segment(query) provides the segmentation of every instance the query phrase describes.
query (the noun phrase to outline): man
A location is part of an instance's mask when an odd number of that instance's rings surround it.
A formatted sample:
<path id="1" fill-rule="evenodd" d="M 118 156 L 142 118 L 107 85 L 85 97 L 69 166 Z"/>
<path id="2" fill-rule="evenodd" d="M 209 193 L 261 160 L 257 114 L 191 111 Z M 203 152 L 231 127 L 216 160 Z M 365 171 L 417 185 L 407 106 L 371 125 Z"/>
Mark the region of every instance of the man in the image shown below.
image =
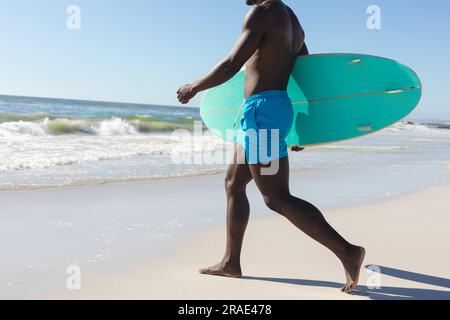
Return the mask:
<path id="1" fill-rule="evenodd" d="M 280 0 L 246 0 L 247 4 L 254 6 L 245 19 L 242 33 L 236 45 L 229 55 L 204 77 L 178 89 L 178 100 L 184 104 L 188 103 L 197 93 L 219 85 L 230 79 L 246 64 L 245 97 L 244 115 L 241 124 L 241 130 L 244 134 L 244 139 L 236 144 L 235 148 L 235 162 L 230 165 L 226 177 L 227 207 L 227 242 L 225 256 L 219 264 L 199 270 L 203 274 L 231 277 L 242 277 L 240 262 L 241 249 L 245 231 L 249 217 L 249 204 L 246 194 L 246 187 L 249 182 L 254 180 L 268 207 L 286 218 L 306 234 L 332 251 L 343 263 L 347 280 L 342 292 L 350 293 L 357 285 L 360 271 L 365 255 L 365 248 L 350 244 L 327 223 L 322 213 L 310 203 L 292 196 L 289 189 L 289 164 L 285 139 L 293 124 L 292 113 L 292 105 L 287 94 L 287 86 L 296 58 L 309 53 L 304 41 L 305 34 L 294 12 Z M 250 131 L 268 130 L 277 129 L 279 133 L 279 151 L 271 154 L 270 163 L 277 163 L 278 171 L 273 175 L 266 175 L 261 173 L 268 165 L 261 162 L 259 158 L 251 159 L 250 154 L 255 145 L 245 138 Z M 246 160 L 243 164 L 236 161 L 242 157 Z M 261 141 L 256 141 L 257 149 L 261 146 Z M 300 151 L 301 147 L 293 150 Z"/>

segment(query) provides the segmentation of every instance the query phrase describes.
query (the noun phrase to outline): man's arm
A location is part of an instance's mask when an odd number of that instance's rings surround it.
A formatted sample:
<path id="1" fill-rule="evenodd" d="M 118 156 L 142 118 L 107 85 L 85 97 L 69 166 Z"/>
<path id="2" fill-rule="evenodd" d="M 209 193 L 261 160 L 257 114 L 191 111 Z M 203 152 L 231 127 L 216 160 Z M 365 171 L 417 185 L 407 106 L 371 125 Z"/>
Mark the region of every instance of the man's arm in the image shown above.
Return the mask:
<path id="1" fill-rule="evenodd" d="M 307 47 L 306 43 L 304 43 L 301 50 L 300 51 L 298 55 L 300 56 L 304 56 L 309 55 L 309 51 Z M 304 150 L 305 149 L 304 147 L 294 146 L 290 146 L 290 150 L 294 152 L 300 152 Z"/>
<path id="2" fill-rule="evenodd" d="M 211 70 L 207 75 L 191 84 L 185 85 L 178 90 L 178 98 L 181 103 L 186 104 L 199 92 L 215 87 L 227 81 L 240 71 L 243 66 L 256 51 L 264 34 L 268 27 L 267 14 L 263 8 L 256 6 L 247 16 L 244 22 L 243 29 L 240 37 L 235 46 L 228 56 Z"/>

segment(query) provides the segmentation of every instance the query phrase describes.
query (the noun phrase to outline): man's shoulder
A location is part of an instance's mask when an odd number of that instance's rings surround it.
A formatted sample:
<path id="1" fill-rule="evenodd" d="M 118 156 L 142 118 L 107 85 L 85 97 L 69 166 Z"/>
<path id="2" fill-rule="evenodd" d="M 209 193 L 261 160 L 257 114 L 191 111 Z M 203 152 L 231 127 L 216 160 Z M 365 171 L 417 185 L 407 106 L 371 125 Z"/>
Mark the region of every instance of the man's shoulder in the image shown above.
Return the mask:
<path id="1" fill-rule="evenodd" d="M 257 5 L 252 7 L 246 16 L 245 20 L 246 24 L 250 24 L 254 25 L 261 24 L 266 24 L 270 22 L 271 20 L 271 16 L 268 11 L 267 8 L 261 5 Z"/>
<path id="2" fill-rule="evenodd" d="M 280 18 L 284 18 L 287 11 L 291 16 L 296 17 L 296 15 L 292 9 L 284 3 L 280 2 L 281 3 L 274 2 L 270 2 L 254 6 L 249 12 L 249 16 L 255 16 L 261 20 L 266 19 L 266 21 L 275 21 Z"/>
<path id="3" fill-rule="evenodd" d="M 267 18 L 269 17 L 268 8 L 262 5 L 254 5 L 249 11 L 247 15 L 247 18 Z"/>

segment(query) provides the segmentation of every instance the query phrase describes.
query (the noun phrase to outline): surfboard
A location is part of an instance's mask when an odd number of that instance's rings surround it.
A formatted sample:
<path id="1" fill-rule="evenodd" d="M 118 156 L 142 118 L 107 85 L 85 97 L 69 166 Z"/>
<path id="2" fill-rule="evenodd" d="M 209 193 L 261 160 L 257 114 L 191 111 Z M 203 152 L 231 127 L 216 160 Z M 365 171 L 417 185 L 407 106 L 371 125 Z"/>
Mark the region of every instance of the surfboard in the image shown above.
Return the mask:
<path id="1" fill-rule="evenodd" d="M 379 131 L 403 119 L 415 109 L 421 99 L 422 87 L 419 77 L 412 69 L 394 60 L 374 56 L 358 54 L 318 54 L 300 57 L 296 61 L 288 86 L 288 93 L 293 105 L 294 113 L 294 123 L 286 141 L 288 146 L 308 146 L 325 144 L 359 137 Z M 207 127 L 224 139 L 233 141 L 242 116 L 242 108 L 244 101 L 245 70 L 244 69 L 227 82 L 206 92 L 202 98 L 200 112 L 202 119 Z"/>

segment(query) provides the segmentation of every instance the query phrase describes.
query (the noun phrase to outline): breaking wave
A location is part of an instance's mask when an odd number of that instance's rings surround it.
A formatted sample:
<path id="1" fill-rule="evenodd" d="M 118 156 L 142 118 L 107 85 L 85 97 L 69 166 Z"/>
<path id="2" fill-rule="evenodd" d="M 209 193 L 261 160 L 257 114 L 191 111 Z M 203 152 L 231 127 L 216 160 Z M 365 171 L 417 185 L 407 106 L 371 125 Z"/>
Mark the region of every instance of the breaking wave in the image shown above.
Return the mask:
<path id="1" fill-rule="evenodd" d="M 196 119 L 186 117 L 172 120 L 167 120 L 147 115 L 143 116 L 137 116 L 102 118 L 73 118 L 53 117 L 43 114 L 14 115 L 5 113 L 0 113 L 0 137 L 7 137 L 24 135 L 29 136 L 58 135 L 73 134 L 96 135 L 133 135 L 145 133 L 162 132 L 166 132 L 180 129 L 193 130 Z"/>

